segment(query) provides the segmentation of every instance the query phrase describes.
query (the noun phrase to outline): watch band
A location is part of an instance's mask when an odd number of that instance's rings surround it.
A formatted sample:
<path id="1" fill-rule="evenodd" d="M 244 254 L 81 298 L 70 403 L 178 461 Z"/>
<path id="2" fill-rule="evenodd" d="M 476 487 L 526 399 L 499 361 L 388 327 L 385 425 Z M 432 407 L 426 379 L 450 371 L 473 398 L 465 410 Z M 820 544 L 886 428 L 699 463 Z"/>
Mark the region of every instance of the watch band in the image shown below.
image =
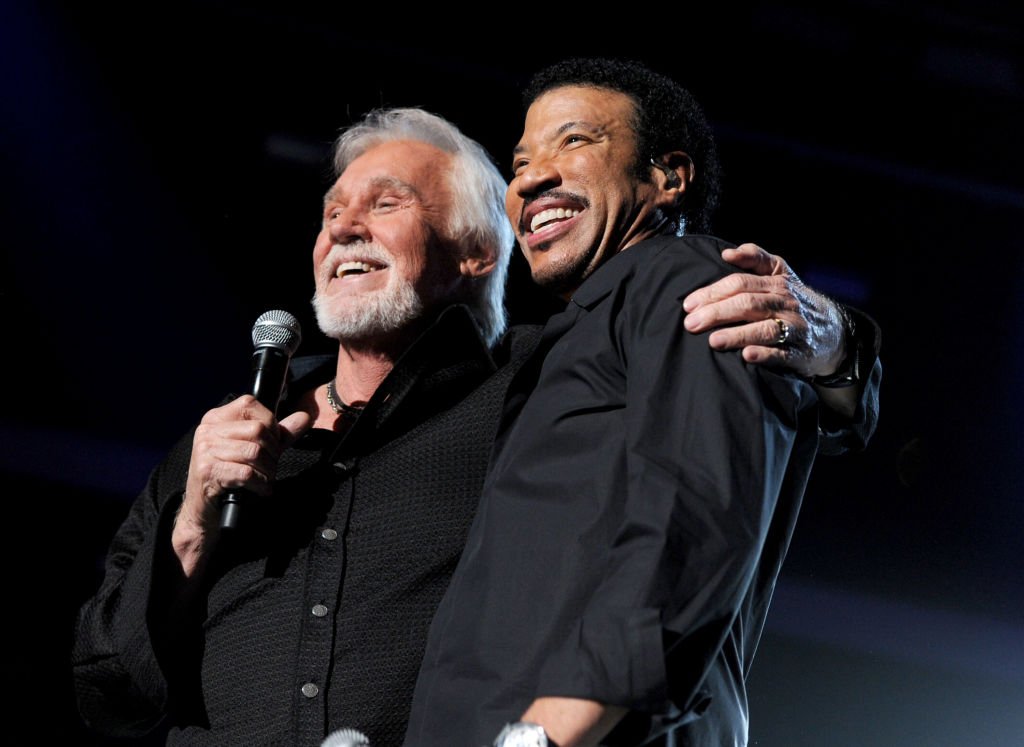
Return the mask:
<path id="1" fill-rule="evenodd" d="M 543 727 L 536 723 L 520 721 L 506 724 L 497 737 L 494 743 L 494 747 L 559 747 L 556 743 L 549 739 Z"/>

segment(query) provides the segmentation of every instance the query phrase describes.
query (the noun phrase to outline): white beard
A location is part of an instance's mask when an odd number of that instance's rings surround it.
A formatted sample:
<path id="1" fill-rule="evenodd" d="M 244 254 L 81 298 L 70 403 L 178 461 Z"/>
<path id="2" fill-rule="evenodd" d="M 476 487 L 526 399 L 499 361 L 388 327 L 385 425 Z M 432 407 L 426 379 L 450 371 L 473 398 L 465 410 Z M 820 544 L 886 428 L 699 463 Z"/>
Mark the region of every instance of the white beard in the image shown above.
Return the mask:
<path id="1" fill-rule="evenodd" d="M 364 258 L 375 259 L 390 267 L 388 282 L 385 288 L 352 296 L 344 295 L 333 297 L 322 295 L 321 289 L 326 288 L 333 276 L 330 268 L 337 267 L 338 257 L 353 253 L 351 247 L 334 246 L 318 270 L 317 290 L 312 301 L 319 327 L 327 337 L 340 341 L 365 341 L 374 337 L 400 330 L 422 315 L 424 307 L 423 299 L 407 279 L 399 277 L 395 263 L 391 255 L 377 244 L 361 244 L 358 254 Z"/>

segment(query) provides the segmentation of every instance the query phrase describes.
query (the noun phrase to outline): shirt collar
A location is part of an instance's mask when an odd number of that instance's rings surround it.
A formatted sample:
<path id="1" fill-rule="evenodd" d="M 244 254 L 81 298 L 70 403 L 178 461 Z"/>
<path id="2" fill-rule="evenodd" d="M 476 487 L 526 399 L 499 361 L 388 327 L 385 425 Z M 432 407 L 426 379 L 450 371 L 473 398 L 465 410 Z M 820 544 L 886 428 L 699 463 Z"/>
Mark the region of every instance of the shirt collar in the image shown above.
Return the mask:
<path id="1" fill-rule="evenodd" d="M 649 258 L 652 252 L 675 240 L 673 235 L 659 235 L 647 239 L 618 252 L 602 264 L 572 295 L 571 302 L 585 309 L 591 309 L 616 288 L 622 277 L 630 273 L 635 266 L 646 258 Z M 637 250 L 644 246 L 644 251 Z"/>

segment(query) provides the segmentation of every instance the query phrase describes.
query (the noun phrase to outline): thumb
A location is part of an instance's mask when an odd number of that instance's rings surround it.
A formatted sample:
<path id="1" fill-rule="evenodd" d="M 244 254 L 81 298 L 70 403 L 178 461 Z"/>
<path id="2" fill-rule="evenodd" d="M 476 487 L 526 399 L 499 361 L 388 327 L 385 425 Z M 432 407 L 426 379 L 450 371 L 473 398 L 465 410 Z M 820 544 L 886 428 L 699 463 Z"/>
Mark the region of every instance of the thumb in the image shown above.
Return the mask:
<path id="1" fill-rule="evenodd" d="M 750 243 L 744 243 L 733 249 L 724 249 L 721 257 L 727 262 L 741 269 L 763 276 L 786 273 L 788 269 L 784 260 L 768 252 L 756 244 Z"/>
<path id="2" fill-rule="evenodd" d="M 278 425 L 282 443 L 282 448 L 286 448 L 292 444 L 313 425 L 313 418 L 309 413 L 300 410 L 292 413 L 279 421 Z"/>

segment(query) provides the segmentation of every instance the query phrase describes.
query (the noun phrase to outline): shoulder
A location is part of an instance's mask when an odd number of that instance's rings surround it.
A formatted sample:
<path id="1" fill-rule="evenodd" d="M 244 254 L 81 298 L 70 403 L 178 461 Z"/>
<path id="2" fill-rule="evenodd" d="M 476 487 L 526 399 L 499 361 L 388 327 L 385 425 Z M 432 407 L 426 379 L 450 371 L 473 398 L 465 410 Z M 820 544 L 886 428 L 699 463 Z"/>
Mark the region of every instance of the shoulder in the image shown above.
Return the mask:
<path id="1" fill-rule="evenodd" d="M 632 275 L 637 280 L 648 280 L 665 277 L 673 281 L 671 285 L 693 289 L 737 271 L 721 258 L 721 251 L 735 245 L 717 237 L 705 235 L 679 237 L 661 237 L 646 241 L 623 253 L 625 255 L 632 251 L 637 250 L 632 263 Z"/>
<path id="2" fill-rule="evenodd" d="M 611 260 L 595 274 L 574 298 L 577 303 L 588 308 L 604 295 L 613 293 L 621 309 L 649 309 L 660 306 L 671 307 L 673 314 L 678 314 L 682 299 L 694 290 L 714 282 L 737 270 L 721 258 L 721 251 L 733 245 L 716 237 L 700 235 L 683 237 L 665 236 L 647 240 L 625 250 Z"/>

